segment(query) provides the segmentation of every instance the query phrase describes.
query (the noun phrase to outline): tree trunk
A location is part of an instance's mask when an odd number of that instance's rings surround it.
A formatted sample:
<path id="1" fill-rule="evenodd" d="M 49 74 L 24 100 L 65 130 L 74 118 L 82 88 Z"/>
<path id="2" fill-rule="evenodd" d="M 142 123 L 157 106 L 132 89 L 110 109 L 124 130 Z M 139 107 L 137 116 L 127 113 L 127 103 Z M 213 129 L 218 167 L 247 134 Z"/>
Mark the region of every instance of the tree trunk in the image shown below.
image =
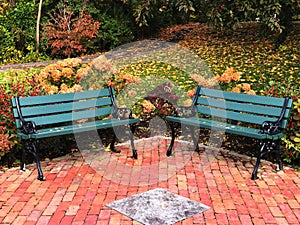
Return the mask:
<path id="1" fill-rule="evenodd" d="M 39 5 L 38 13 L 37 18 L 36 34 L 36 51 L 37 55 L 39 53 L 40 39 L 39 32 L 40 34 L 40 22 L 42 7 L 43 0 L 40 0 Z"/>

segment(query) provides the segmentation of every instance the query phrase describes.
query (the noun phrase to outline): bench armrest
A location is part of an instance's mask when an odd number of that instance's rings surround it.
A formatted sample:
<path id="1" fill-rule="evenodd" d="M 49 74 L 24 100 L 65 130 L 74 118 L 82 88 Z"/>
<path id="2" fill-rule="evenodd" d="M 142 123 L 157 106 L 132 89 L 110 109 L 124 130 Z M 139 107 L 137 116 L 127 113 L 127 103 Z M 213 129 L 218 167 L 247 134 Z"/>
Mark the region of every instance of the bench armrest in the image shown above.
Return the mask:
<path id="1" fill-rule="evenodd" d="M 283 107 L 282 105 L 282 110 L 278 119 L 276 120 L 278 121 L 264 121 L 261 126 L 261 130 L 260 133 L 272 135 L 274 135 L 282 132 L 282 127 L 279 125 L 281 124 L 284 117 L 285 113 L 290 97 L 288 96 L 286 96 L 284 100 Z"/>
<path id="2" fill-rule="evenodd" d="M 179 117 L 187 118 L 195 116 L 196 114 L 195 109 L 194 111 L 193 107 L 177 106 L 179 107 L 176 107 L 174 116 Z"/>
<path id="3" fill-rule="evenodd" d="M 36 126 L 34 122 L 35 121 L 23 121 L 21 124 L 21 126 L 20 131 L 25 134 L 32 134 L 37 133 Z"/>
<path id="4" fill-rule="evenodd" d="M 34 122 L 32 121 L 25 121 L 22 114 L 20 104 L 18 95 L 17 97 L 16 95 L 15 100 L 16 106 L 19 119 L 20 123 L 20 131 L 25 134 L 30 134 L 37 133 L 36 128 L 36 126 Z"/>
<path id="5" fill-rule="evenodd" d="M 175 115 L 173 116 L 186 118 L 193 117 L 196 115 L 196 111 L 195 106 L 198 100 L 199 95 L 201 87 L 199 86 L 197 86 L 195 92 L 192 103 L 190 106 L 177 106 L 175 109 Z"/>
<path id="6" fill-rule="evenodd" d="M 116 119 L 132 119 L 132 112 L 130 108 L 122 108 L 118 107 L 115 101 L 114 95 L 113 93 L 113 89 L 110 85 L 109 88 L 110 97 L 112 102 L 112 104 L 113 108 L 112 117 Z"/>
<path id="7" fill-rule="evenodd" d="M 274 121 L 264 121 L 261 126 L 260 133 L 265 134 L 274 135 L 282 132 L 282 129 L 279 122 L 278 121 L 272 122 Z"/>
<path id="8" fill-rule="evenodd" d="M 113 113 L 112 114 L 113 118 L 118 119 L 129 119 L 133 118 L 132 116 L 132 112 L 130 108 L 123 108 L 115 107 L 114 105 L 113 109 Z"/>

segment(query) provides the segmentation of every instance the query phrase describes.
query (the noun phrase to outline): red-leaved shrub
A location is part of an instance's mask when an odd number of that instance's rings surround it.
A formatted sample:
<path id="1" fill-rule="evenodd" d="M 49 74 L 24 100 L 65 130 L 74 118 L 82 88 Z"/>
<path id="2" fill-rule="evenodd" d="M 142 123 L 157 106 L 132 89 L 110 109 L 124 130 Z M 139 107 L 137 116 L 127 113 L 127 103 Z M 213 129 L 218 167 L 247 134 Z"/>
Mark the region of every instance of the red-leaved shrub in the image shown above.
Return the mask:
<path id="1" fill-rule="evenodd" d="M 100 22 L 95 22 L 91 16 L 82 11 L 78 17 L 74 16 L 74 14 L 68 7 L 64 7 L 59 9 L 59 11 L 52 16 L 52 21 L 47 24 L 46 29 L 46 36 L 48 47 L 50 48 L 53 55 L 61 57 L 65 57 L 78 56 L 86 52 L 88 47 L 92 44 L 92 40 L 95 39 L 98 32 L 100 26 Z"/>

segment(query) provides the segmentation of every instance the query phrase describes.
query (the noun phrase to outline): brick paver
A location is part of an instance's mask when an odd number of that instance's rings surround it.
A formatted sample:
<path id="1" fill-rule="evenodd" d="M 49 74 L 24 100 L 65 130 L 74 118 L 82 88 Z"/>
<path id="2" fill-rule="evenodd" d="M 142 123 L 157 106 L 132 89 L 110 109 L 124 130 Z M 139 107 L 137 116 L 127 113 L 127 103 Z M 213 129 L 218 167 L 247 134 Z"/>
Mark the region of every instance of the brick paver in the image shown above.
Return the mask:
<path id="1" fill-rule="evenodd" d="M 37 175 L 35 165 L 28 165 L 26 172 L 20 172 L 16 167 L 0 173 L 0 224 L 89 224 L 114 225 L 118 224 L 133 225 L 141 224 L 109 208 L 105 204 L 159 187 L 210 206 L 209 210 L 177 223 L 175 225 L 204 224 L 212 224 L 229 225 L 238 224 L 244 225 L 251 224 L 300 224 L 300 173 L 290 168 L 285 167 L 283 172 L 275 173 L 273 164 L 263 161 L 259 172 L 260 179 L 254 181 L 250 180 L 255 160 L 225 151 L 216 151 L 216 157 L 211 158 L 208 148 L 199 154 L 186 150 L 191 148 L 186 142 L 176 143 L 175 155 L 167 158 L 165 154 L 169 140 L 159 137 L 151 139 L 145 139 L 136 143 L 139 155 L 138 161 L 127 157 L 132 155 L 128 144 L 117 146 L 122 150 L 120 155 L 107 152 L 99 158 L 96 154 L 92 161 L 85 161 L 80 153 L 69 155 L 47 162 L 41 162 L 47 181 L 41 182 L 36 179 Z"/>

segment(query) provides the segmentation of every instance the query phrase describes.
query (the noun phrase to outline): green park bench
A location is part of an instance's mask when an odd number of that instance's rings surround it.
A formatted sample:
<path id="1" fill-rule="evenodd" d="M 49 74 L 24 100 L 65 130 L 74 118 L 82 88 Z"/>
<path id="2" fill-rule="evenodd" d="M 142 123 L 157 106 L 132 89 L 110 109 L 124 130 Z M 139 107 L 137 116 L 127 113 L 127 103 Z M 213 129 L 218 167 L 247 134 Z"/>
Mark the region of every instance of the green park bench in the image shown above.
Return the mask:
<path id="1" fill-rule="evenodd" d="M 171 128 L 172 136 L 171 142 L 167 152 L 168 157 L 172 154 L 172 150 L 174 143 L 176 131 L 176 124 L 184 125 L 193 128 L 204 128 L 212 130 L 219 130 L 223 132 L 252 138 L 256 141 L 257 151 L 257 160 L 251 178 L 253 180 L 258 179 L 257 174 L 261 159 L 264 155 L 271 152 L 275 152 L 278 165 L 277 170 L 282 170 L 282 163 L 280 153 L 280 141 L 284 134 L 284 130 L 287 126 L 289 114 L 292 106 L 292 100 L 290 97 L 280 98 L 265 96 L 260 96 L 236 93 L 206 88 L 198 86 L 196 89 L 191 107 L 178 107 L 177 112 L 174 116 L 167 116 L 166 119 Z M 199 139 L 194 131 L 192 136 L 194 144 L 195 151 L 199 151 L 198 141 Z"/>
<path id="2" fill-rule="evenodd" d="M 23 147 L 21 161 L 21 170 L 25 171 L 25 162 L 26 152 L 32 153 L 35 159 L 38 172 L 38 179 L 43 180 L 45 179 L 41 168 L 37 145 L 37 140 L 45 138 L 70 134 L 78 134 L 90 131 L 123 126 L 128 126 L 131 132 L 129 133 L 133 155 L 132 158 L 137 158 L 137 153 L 134 144 L 133 135 L 136 125 L 140 120 L 132 117 L 130 108 L 118 108 L 115 102 L 114 89 L 110 87 L 103 89 L 72 93 L 25 97 L 21 98 L 17 96 L 12 98 L 13 113 L 18 131 L 17 135 L 21 140 Z M 112 151 L 117 151 L 114 147 L 116 136 L 114 132 L 112 132 L 114 136 L 110 145 Z"/>

